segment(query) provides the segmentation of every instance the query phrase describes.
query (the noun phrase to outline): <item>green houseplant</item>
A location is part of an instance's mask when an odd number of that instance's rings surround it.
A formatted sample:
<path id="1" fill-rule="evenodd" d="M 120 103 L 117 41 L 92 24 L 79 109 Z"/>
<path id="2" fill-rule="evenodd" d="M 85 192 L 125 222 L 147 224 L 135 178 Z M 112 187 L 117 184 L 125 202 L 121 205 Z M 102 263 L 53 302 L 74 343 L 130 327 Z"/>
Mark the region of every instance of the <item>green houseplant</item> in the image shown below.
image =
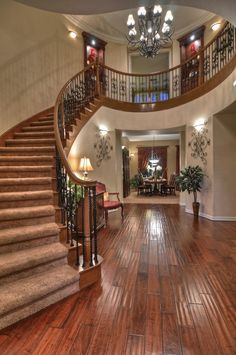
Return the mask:
<path id="1" fill-rule="evenodd" d="M 204 175 L 203 171 L 201 167 L 197 165 L 198 166 L 189 166 L 180 171 L 180 175 L 176 178 L 176 183 L 178 184 L 181 191 L 186 191 L 190 194 L 192 191 L 194 199 L 192 206 L 193 206 L 193 212 L 195 216 L 198 216 L 199 212 L 200 203 L 198 202 L 197 201 L 197 192 L 200 192 L 203 180 Z"/>

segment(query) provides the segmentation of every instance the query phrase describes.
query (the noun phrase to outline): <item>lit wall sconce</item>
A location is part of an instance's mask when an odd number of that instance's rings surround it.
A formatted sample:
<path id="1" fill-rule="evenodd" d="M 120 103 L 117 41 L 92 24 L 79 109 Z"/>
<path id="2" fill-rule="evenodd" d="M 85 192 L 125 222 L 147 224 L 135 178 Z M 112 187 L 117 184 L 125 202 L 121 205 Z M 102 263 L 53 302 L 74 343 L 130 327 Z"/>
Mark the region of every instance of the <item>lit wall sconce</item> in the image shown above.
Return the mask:
<path id="1" fill-rule="evenodd" d="M 69 31 L 69 37 L 73 39 L 75 39 L 77 37 L 77 33 L 74 31 Z"/>
<path id="2" fill-rule="evenodd" d="M 193 126 L 195 130 L 199 132 L 203 129 L 204 129 L 204 128 L 206 124 L 206 122 L 204 118 L 199 118 L 194 124 Z"/>
<path id="3" fill-rule="evenodd" d="M 206 149 L 209 144 L 210 146 L 210 140 L 207 135 L 208 134 L 207 123 L 202 117 L 201 119 L 197 120 L 194 126 L 192 134 L 191 133 L 192 138 L 188 145 L 191 149 L 192 151 L 191 156 L 195 158 L 200 158 L 203 163 L 203 164 L 207 164 L 207 158 L 206 160 L 207 154 Z"/>
<path id="4" fill-rule="evenodd" d="M 84 157 L 80 159 L 79 171 L 82 171 L 84 176 L 84 179 L 87 179 L 88 177 L 88 173 L 89 171 L 93 171 L 94 170 L 92 166 L 89 158 Z"/>
<path id="5" fill-rule="evenodd" d="M 130 157 L 133 158 L 135 154 L 134 153 L 130 153 Z"/>
<path id="6" fill-rule="evenodd" d="M 103 129 L 99 129 L 99 132 L 101 136 L 103 136 L 107 135 L 108 131 L 109 130 Z"/>
<path id="7" fill-rule="evenodd" d="M 234 80 L 233 85 L 235 88 L 236 86 L 236 80 Z"/>
<path id="8" fill-rule="evenodd" d="M 220 28 L 221 24 L 220 22 L 215 22 L 217 23 L 213 23 L 211 26 L 212 31 L 216 31 Z"/>

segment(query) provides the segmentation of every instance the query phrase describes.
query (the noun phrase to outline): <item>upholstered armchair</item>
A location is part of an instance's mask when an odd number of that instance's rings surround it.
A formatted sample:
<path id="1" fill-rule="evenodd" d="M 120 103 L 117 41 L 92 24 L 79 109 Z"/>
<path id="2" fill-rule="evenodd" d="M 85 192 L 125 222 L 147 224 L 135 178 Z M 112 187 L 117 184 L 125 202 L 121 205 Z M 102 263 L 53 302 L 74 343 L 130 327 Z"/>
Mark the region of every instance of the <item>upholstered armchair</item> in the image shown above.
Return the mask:
<path id="1" fill-rule="evenodd" d="M 109 210 L 113 210 L 119 208 L 121 208 L 121 213 L 122 221 L 124 216 L 123 207 L 124 207 L 122 202 L 120 201 L 119 196 L 119 192 L 106 192 L 106 188 L 105 184 L 98 182 L 97 181 L 96 188 L 96 192 L 99 193 L 103 192 L 104 194 L 103 207 L 105 214 L 105 223 L 107 226 L 108 216 L 108 212 Z M 111 197 L 115 197 L 115 200 L 112 200 Z"/>

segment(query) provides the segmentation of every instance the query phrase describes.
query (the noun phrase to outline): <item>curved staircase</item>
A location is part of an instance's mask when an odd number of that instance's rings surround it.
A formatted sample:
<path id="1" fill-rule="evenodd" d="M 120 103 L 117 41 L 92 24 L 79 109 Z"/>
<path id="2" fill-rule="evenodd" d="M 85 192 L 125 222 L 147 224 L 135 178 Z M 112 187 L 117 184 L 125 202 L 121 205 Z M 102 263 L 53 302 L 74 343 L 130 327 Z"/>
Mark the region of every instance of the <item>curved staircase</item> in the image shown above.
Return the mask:
<path id="1" fill-rule="evenodd" d="M 64 241 L 65 228 L 59 224 L 60 210 L 57 205 L 55 157 L 55 142 L 53 126 L 53 113 L 39 117 L 29 124 L 23 127 L 20 132 L 14 133 L 13 137 L 5 141 L 5 146 L 0 147 L 0 329 L 5 327 L 79 290 L 79 272 L 67 264 L 68 248 L 59 241 Z"/>

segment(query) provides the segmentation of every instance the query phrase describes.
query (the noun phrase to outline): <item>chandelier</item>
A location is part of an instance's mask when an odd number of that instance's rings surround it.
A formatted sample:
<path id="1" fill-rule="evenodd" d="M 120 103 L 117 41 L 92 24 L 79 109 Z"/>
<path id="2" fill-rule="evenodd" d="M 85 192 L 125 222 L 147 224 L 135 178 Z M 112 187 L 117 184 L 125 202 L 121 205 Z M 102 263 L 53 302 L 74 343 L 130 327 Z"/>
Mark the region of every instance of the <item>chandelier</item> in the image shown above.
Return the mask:
<path id="1" fill-rule="evenodd" d="M 138 34 L 135 25 L 135 21 L 133 15 L 129 14 L 127 22 L 127 26 L 129 30 L 127 40 L 128 38 L 128 47 L 133 50 L 137 50 L 138 49 L 141 55 L 148 58 L 152 58 L 156 56 L 159 52 L 160 48 L 168 45 L 172 42 L 171 37 L 174 31 L 172 20 L 173 22 L 173 16 L 170 10 L 167 11 L 163 22 L 162 17 L 162 7 L 159 5 L 155 5 L 151 7 L 140 7 L 137 12 L 138 18 Z"/>

